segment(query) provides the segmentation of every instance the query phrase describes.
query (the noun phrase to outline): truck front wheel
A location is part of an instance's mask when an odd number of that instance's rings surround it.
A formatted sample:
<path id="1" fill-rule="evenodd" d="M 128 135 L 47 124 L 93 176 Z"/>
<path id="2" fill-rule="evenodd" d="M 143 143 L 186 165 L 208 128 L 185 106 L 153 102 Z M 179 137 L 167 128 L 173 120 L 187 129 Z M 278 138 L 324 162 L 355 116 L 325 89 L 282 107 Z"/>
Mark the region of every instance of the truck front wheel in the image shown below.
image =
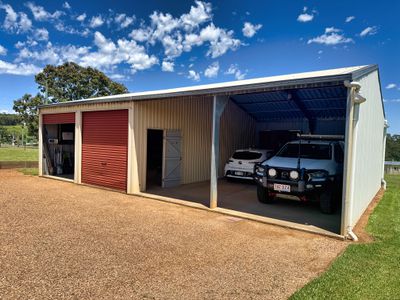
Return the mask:
<path id="1" fill-rule="evenodd" d="M 269 197 L 267 189 L 262 186 L 258 185 L 257 186 L 257 194 L 258 200 L 262 203 L 272 203 L 272 197 Z"/>
<path id="2" fill-rule="evenodd" d="M 334 194 L 331 189 L 326 191 L 322 192 L 319 197 L 320 207 L 321 212 L 326 214 L 330 214 L 334 213 L 335 209 L 334 196 Z"/>

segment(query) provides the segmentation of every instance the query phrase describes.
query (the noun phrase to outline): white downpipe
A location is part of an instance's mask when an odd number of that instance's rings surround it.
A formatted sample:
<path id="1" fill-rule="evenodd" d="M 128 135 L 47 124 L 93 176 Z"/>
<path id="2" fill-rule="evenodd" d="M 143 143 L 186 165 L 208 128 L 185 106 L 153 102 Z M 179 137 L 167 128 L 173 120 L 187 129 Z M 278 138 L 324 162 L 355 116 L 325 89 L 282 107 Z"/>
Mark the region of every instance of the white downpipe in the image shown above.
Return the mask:
<path id="1" fill-rule="evenodd" d="M 384 132 L 383 141 L 382 158 L 382 170 L 381 183 L 381 187 L 385 190 L 386 190 L 387 184 L 384 178 L 385 170 L 385 158 L 386 146 L 387 130 L 388 126 L 389 128 L 388 122 L 386 119 L 384 122 Z"/>
<path id="2" fill-rule="evenodd" d="M 354 198 L 355 159 L 354 153 L 356 153 L 358 120 L 359 105 L 367 100 L 358 93 L 361 87 L 361 85 L 357 82 L 351 82 L 345 81 L 344 84 L 348 89 L 349 96 L 348 101 L 348 119 L 347 142 L 347 157 L 345 169 L 346 169 L 345 199 L 344 214 L 345 214 L 344 221 L 344 225 L 346 229 L 346 236 L 355 241 L 359 240 L 353 231 L 352 221 Z"/>

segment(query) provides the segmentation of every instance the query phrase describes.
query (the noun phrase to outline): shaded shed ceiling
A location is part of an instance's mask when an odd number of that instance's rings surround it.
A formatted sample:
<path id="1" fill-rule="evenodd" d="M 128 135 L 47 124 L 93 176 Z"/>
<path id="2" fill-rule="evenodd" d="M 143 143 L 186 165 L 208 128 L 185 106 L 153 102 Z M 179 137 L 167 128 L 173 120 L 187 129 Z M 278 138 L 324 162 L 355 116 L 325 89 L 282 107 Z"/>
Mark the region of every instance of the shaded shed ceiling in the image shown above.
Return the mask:
<path id="1" fill-rule="evenodd" d="M 347 90 L 343 85 L 338 86 L 333 86 L 314 88 L 304 88 L 285 90 L 256 93 L 233 95 L 230 98 L 238 105 L 249 114 L 258 122 L 266 122 L 274 120 L 281 120 L 306 119 L 310 120 L 327 119 L 345 119 L 346 115 L 346 110 Z"/>

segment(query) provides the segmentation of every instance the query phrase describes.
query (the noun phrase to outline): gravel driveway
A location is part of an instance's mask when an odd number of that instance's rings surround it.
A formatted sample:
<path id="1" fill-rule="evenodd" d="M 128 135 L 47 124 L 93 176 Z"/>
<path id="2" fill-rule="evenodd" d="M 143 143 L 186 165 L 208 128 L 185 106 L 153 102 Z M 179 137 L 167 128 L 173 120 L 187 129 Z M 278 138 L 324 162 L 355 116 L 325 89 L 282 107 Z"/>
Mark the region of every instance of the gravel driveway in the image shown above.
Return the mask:
<path id="1" fill-rule="evenodd" d="M 325 269 L 336 256 L 347 246 L 345 242 L 310 234 L 157 201 L 54 180 L 22 175 L 14 171 L 0 170 L 0 299 L 205 299 L 284 299 Z"/>

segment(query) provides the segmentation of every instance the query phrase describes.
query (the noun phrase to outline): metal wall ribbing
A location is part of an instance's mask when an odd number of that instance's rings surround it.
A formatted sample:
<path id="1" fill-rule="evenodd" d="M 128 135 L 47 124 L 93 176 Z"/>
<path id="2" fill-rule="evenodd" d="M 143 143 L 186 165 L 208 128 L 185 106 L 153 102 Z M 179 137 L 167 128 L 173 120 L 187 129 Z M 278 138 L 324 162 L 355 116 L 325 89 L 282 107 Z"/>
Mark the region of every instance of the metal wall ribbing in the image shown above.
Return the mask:
<path id="1" fill-rule="evenodd" d="M 182 142 L 182 184 L 203 181 L 210 178 L 211 133 L 212 97 L 180 97 L 182 98 L 134 102 L 134 126 L 136 150 L 138 161 L 138 167 L 140 190 L 144 191 L 146 187 L 147 135 L 147 129 L 177 129 L 181 130 Z"/>
<path id="2" fill-rule="evenodd" d="M 383 151 L 384 117 L 378 72 L 376 71 L 358 80 L 361 85 L 360 94 L 366 98 L 366 102 L 360 104 L 359 111 L 356 115 L 358 118 L 357 133 L 354 156 L 355 161 L 354 180 L 353 206 L 351 220 L 351 226 L 355 225 L 375 195 L 381 187 L 383 160 Z"/>

